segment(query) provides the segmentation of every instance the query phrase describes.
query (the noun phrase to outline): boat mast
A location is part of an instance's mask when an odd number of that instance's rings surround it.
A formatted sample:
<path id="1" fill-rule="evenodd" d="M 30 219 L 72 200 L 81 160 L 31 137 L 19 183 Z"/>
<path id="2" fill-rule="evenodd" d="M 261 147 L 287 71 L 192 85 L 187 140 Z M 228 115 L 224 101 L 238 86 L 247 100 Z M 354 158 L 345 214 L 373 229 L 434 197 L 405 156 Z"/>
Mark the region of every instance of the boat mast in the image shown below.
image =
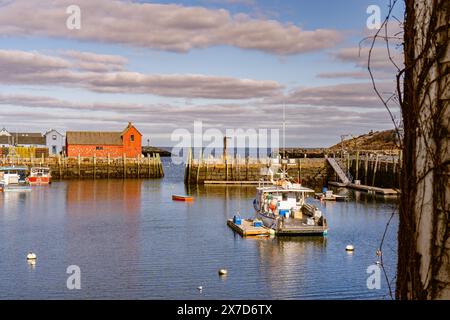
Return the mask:
<path id="1" fill-rule="evenodd" d="M 286 124 L 286 116 L 285 103 L 283 103 L 283 159 L 287 158 L 286 157 L 286 146 L 285 142 Z"/>

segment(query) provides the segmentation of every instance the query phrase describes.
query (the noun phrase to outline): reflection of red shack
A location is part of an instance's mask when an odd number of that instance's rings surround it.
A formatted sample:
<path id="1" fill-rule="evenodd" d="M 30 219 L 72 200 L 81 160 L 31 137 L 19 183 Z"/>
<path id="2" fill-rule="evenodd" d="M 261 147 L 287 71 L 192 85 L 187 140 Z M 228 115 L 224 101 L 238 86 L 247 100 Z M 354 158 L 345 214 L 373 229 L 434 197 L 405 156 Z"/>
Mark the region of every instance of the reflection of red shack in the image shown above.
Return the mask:
<path id="1" fill-rule="evenodd" d="M 142 153 L 142 135 L 130 122 L 123 132 L 91 132 L 87 131 L 83 132 L 67 132 L 66 137 L 66 151 L 68 157 L 74 157 L 78 156 L 85 157 L 91 157 L 95 156 L 100 157 L 121 157 L 125 155 L 130 158 L 140 156 Z"/>

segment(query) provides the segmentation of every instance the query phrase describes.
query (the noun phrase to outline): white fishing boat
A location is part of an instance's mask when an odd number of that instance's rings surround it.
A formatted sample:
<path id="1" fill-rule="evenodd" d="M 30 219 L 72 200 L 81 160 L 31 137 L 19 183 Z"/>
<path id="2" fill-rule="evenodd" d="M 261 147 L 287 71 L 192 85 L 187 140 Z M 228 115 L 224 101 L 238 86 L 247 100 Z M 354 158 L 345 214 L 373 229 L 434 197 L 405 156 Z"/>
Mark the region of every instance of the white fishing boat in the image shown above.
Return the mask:
<path id="1" fill-rule="evenodd" d="M 305 202 L 307 195 L 314 194 L 314 190 L 302 186 L 285 180 L 281 180 L 271 185 L 258 185 L 256 198 L 254 201 L 254 207 L 256 211 L 256 217 L 261 220 L 265 226 L 274 230 L 277 235 L 293 236 L 304 235 L 318 235 L 322 236 L 327 234 L 328 231 L 327 222 L 318 208 Z"/>
<path id="2" fill-rule="evenodd" d="M 29 183 L 32 185 L 47 185 L 51 183 L 51 179 L 52 177 L 50 168 L 46 167 L 32 167 L 30 171 L 30 175 L 28 178 Z"/>
<path id="3" fill-rule="evenodd" d="M 27 177 L 28 167 L 19 167 L 11 166 L 9 167 L 0 167 L 0 190 L 4 192 L 8 192 L 15 191 L 22 192 L 31 191 L 31 187 L 28 181 Z"/>

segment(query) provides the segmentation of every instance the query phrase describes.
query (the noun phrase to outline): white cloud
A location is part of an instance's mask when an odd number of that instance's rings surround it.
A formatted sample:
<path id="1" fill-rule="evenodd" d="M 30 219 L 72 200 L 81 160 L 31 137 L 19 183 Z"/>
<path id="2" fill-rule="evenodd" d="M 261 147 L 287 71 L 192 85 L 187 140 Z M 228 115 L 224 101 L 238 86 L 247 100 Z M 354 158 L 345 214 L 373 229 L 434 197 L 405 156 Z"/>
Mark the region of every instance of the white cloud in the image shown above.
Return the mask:
<path id="1" fill-rule="evenodd" d="M 81 30 L 69 30 L 64 26 L 67 18 L 66 8 L 73 4 L 73 0 L 44 0 L 38 1 L 18 0 L 4 6 L 0 12 L 0 36 L 43 36 L 113 43 L 179 52 L 186 52 L 196 48 L 203 48 L 220 45 L 227 45 L 245 49 L 252 49 L 279 55 L 287 55 L 303 53 L 333 47 L 342 40 L 343 36 L 339 31 L 328 29 L 304 30 L 294 24 L 285 24 L 272 20 L 251 18 L 244 14 L 232 15 L 229 11 L 222 9 L 218 10 L 169 4 L 159 4 L 112 0 L 77 0 L 76 4 L 81 8 Z"/>
<path id="2" fill-rule="evenodd" d="M 36 52 L 32 53 L 14 50 L 0 50 L 0 70 L 2 74 L 0 84 L 16 84 L 21 85 L 25 84 L 39 86 L 46 85 L 63 86 L 86 89 L 94 92 L 151 94 L 159 96 L 189 98 L 230 99 L 248 99 L 265 97 L 278 94 L 283 87 L 275 81 L 244 79 L 195 74 L 176 74 L 162 75 L 144 74 L 136 72 L 122 71 L 112 71 L 106 70 L 110 64 L 120 69 L 126 61 L 117 56 L 97 55 L 91 53 L 73 52 L 65 53 L 72 59 L 76 58 L 76 63 L 61 58 L 41 54 Z M 80 69 L 80 62 L 87 63 L 93 63 L 105 68 L 97 68 L 94 73 Z"/>

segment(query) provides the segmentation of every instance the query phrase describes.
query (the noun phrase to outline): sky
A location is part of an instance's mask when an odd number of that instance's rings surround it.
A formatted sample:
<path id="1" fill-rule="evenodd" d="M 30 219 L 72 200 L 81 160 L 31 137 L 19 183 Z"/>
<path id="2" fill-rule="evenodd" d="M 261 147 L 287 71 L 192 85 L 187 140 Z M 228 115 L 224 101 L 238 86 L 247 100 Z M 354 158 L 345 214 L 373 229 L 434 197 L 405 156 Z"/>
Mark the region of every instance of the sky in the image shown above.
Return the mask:
<path id="1" fill-rule="evenodd" d="M 325 147 L 335 144 L 343 134 L 359 135 L 367 132 L 394 128 L 388 112 L 375 93 L 367 67 L 371 37 L 377 32 L 367 27 L 369 5 L 379 5 L 382 20 L 387 14 L 390 0 L 285 0 L 281 1 L 233 0 L 149 1 L 96 0 L 0 0 L 0 126 L 12 131 L 31 132 L 44 132 L 51 128 L 64 132 L 82 130 L 121 131 L 131 121 L 143 133 L 145 141 L 157 146 L 171 146 L 175 144 L 170 135 L 177 129 L 193 130 L 194 121 L 202 121 L 204 128 L 227 129 L 282 129 L 284 107 L 286 147 Z M 397 67 L 402 68 L 401 35 L 401 22 L 403 18 L 403 3 L 399 0 L 393 11 L 394 17 L 388 25 L 388 33 L 392 37 L 391 56 L 396 65 L 389 61 L 384 39 L 377 40 L 371 55 L 371 66 L 379 93 L 388 98 L 395 92 L 394 81 Z M 67 21 L 72 16 L 66 9 L 73 4 L 80 8 L 80 29 L 67 28 Z M 398 121 L 398 110 L 392 98 L 392 110 Z"/>

